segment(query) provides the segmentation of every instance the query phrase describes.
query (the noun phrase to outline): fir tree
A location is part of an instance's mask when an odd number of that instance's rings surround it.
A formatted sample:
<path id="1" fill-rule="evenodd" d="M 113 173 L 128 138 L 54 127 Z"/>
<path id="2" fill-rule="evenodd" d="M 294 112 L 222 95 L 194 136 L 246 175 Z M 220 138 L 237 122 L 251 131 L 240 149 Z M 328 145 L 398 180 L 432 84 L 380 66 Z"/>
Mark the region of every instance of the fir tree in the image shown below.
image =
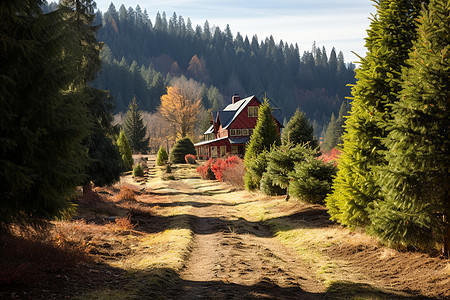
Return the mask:
<path id="1" fill-rule="evenodd" d="M 80 79 L 79 74 L 75 71 L 78 67 L 76 58 L 80 50 L 73 39 L 73 33 L 68 27 L 61 10 L 43 16 L 39 7 L 42 1 L 10 0 L 2 2 L 0 12 L 0 26 L 2 30 L 0 37 L 0 110 L 0 196 L 2 203 L 0 210 L 0 227 L 5 227 L 12 222 L 35 223 L 43 219 L 50 219 L 63 216 L 74 207 L 71 202 L 77 185 L 81 185 L 85 179 L 84 172 L 87 160 L 87 149 L 81 144 L 89 133 L 86 105 L 86 99 L 70 87 Z"/>
<path id="2" fill-rule="evenodd" d="M 267 168 L 263 176 L 265 180 L 261 180 L 261 190 L 269 195 L 274 194 L 273 188 L 268 188 L 274 185 L 279 187 L 277 194 L 287 193 L 286 200 L 289 200 L 289 184 L 291 180 L 290 174 L 294 169 L 294 165 L 304 160 L 304 153 L 305 149 L 310 147 L 306 144 L 298 144 L 294 147 L 293 143 L 288 143 L 278 147 L 274 147 L 271 152 L 267 154 Z M 269 181 L 271 185 L 268 185 Z"/>
<path id="3" fill-rule="evenodd" d="M 318 143 L 314 136 L 314 129 L 312 125 L 308 121 L 305 114 L 298 109 L 297 109 L 294 115 L 290 119 L 286 126 L 283 130 L 282 134 L 282 138 L 283 144 L 293 143 L 294 145 L 299 144 L 304 144 L 308 143 L 309 147 L 313 149 L 318 148 Z"/>
<path id="4" fill-rule="evenodd" d="M 123 164 L 123 168 L 127 171 L 128 171 L 132 170 L 133 164 L 132 152 L 128 140 L 124 131 L 122 130 L 119 135 L 119 137 L 117 141 L 118 149 L 119 147 L 119 152 L 121 155 Z"/>
<path id="5" fill-rule="evenodd" d="M 374 168 L 385 164 L 382 153 L 385 149 L 381 142 L 382 138 L 386 137 L 386 121 L 390 119 L 390 105 L 397 101 L 397 96 L 401 89 L 399 78 L 409 52 L 416 37 L 416 27 L 415 20 L 418 15 L 422 1 L 411 1 L 384 0 L 376 2 L 377 14 L 372 21 L 366 40 L 367 56 L 363 59 L 356 75 L 358 80 L 352 91 L 353 98 L 351 114 L 346 123 L 347 130 L 343 137 L 344 143 L 343 153 L 339 161 L 339 170 L 333 184 L 333 192 L 326 200 L 331 217 L 343 224 L 351 226 L 365 225 L 369 223 L 369 213 L 373 206 L 374 200 L 380 197 L 380 189 L 376 182 L 376 173 Z"/>
<path id="6" fill-rule="evenodd" d="M 251 164 L 252 159 L 253 159 L 265 150 L 270 150 L 271 147 L 275 145 L 280 145 L 281 141 L 275 121 L 272 115 L 272 111 L 267 98 L 264 98 L 264 102 L 259 106 L 257 123 L 246 149 L 244 160 L 246 166 Z M 245 176 L 245 182 L 247 189 L 253 190 L 257 186 L 259 189 L 259 182 L 260 178 L 256 177 L 252 177 L 252 172 L 247 172 Z"/>
<path id="7" fill-rule="evenodd" d="M 332 180 L 336 173 L 336 167 L 331 163 L 325 163 L 321 160 L 317 158 L 317 154 L 310 149 L 305 148 L 303 151 L 303 159 L 295 164 L 292 171 L 289 174 L 290 180 L 289 191 L 291 195 L 306 202 L 313 203 L 323 203 L 325 198 L 331 191 Z"/>
<path id="8" fill-rule="evenodd" d="M 197 155 L 195 147 L 193 143 L 189 137 L 185 137 L 180 139 L 179 139 L 174 146 L 170 154 L 170 159 L 171 163 L 177 163 L 181 164 L 186 163 L 185 156 L 188 154 Z"/>
<path id="9" fill-rule="evenodd" d="M 403 70 L 402 90 L 399 101 L 393 105 L 394 117 L 389 124 L 390 132 L 384 142 L 387 147 L 386 158 L 389 164 L 381 169 L 379 182 L 385 201 L 377 201 L 372 218 L 373 223 L 372 230 L 384 240 L 397 244 L 401 244 L 421 249 L 429 247 L 444 240 L 444 250 L 448 256 L 450 249 L 450 235 L 449 168 L 448 153 L 450 153 L 449 124 L 450 116 L 448 104 L 450 87 L 450 25 L 449 20 L 450 2 L 442 0 L 431 0 L 428 9 L 423 9 L 420 22 L 418 39 L 408 61 L 408 67 Z"/>
<path id="10" fill-rule="evenodd" d="M 147 152 L 149 143 L 149 138 L 145 138 L 147 129 L 143 122 L 143 120 L 140 112 L 138 109 L 138 105 L 134 96 L 132 101 L 129 105 L 129 109 L 126 115 L 125 121 L 123 125 L 124 129 L 130 144 L 130 146 L 133 152 Z"/>
<path id="11" fill-rule="evenodd" d="M 331 149 L 336 145 L 337 135 L 337 126 L 336 119 L 334 113 L 332 113 L 330 122 L 327 127 L 322 145 L 321 146 L 323 150 L 327 152 L 332 150 Z"/>
<path id="12" fill-rule="evenodd" d="M 168 159 L 168 155 L 166 149 L 162 146 L 160 146 L 159 151 L 158 149 L 156 164 L 159 166 L 161 166 L 167 163 Z"/>

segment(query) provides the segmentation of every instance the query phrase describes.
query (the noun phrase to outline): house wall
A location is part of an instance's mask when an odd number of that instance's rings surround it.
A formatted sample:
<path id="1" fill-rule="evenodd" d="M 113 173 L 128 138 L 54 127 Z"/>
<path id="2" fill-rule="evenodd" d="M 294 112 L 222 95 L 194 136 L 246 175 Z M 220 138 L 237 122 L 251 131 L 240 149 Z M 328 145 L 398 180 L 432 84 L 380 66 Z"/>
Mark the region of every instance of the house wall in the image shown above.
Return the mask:
<path id="1" fill-rule="evenodd" d="M 259 106 L 260 102 L 253 98 L 250 102 L 241 112 L 235 119 L 232 123 L 228 128 L 229 129 L 242 129 L 249 128 L 253 129 L 256 125 L 257 119 L 257 117 L 249 117 L 248 114 L 248 107 L 251 106 Z"/>

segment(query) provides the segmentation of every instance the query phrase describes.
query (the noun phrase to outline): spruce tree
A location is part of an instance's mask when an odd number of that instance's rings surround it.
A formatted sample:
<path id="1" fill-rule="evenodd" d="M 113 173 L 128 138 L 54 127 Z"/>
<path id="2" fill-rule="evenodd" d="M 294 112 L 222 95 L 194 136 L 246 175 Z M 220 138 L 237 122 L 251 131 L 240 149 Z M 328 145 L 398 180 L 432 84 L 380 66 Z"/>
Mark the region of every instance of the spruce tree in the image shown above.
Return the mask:
<path id="1" fill-rule="evenodd" d="M 167 163 L 168 159 L 168 155 L 166 149 L 162 146 L 160 146 L 159 151 L 158 149 L 156 164 L 159 166 L 161 166 Z"/>
<path id="2" fill-rule="evenodd" d="M 68 27 L 61 10 L 44 16 L 39 7 L 42 1 L 22 0 L 7 0 L 2 2 L 0 12 L 0 26 L 2 30 L 0 37 L 0 113 L 0 196 L 2 203 L 0 210 L 0 227 L 6 228 L 12 222 L 33 223 L 62 216 L 73 208 L 71 201 L 75 194 L 76 186 L 82 184 L 85 178 L 84 173 L 87 160 L 87 149 L 81 144 L 89 133 L 89 120 L 87 116 L 86 99 L 69 87 L 79 80 L 79 75 L 75 70 L 77 66 L 76 58 L 79 50 L 73 40 L 73 33 Z"/>
<path id="3" fill-rule="evenodd" d="M 347 130 L 343 137 L 344 143 L 343 153 L 339 161 L 339 170 L 333 184 L 333 192 L 326 200 L 331 218 L 343 224 L 351 226 L 365 225 L 369 223 L 369 213 L 373 206 L 374 200 L 380 198 L 380 189 L 376 181 L 376 168 L 385 164 L 383 153 L 385 149 L 380 140 L 387 136 L 386 121 L 392 118 L 390 111 L 390 105 L 396 101 L 401 88 L 399 79 L 413 42 L 416 38 L 416 25 L 415 21 L 420 11 L 420 5 L 426 1 L 402 0 L 383 0 L 376 3 L 377 12 L 371 23 L 366 40 L 367 55 L 361 62 L 361 67 L 356 70 L 357 83 L 352 90 L 353 98 L 351 114 L 346 123 Z"/>
<path id="4" fill-rule="evenodd" d="M 327 152 L 332 150 L 331 149 L 336 145 L 337 125 L 336 120 L 334 113 L 332 113 L 331 117 L 330 122 L 327 127 L 322 145 L 321 146 L 322 149 Z"/>
<path id="5" fill-rule="evenodd" d="M 372 218 L 372 230 L 384 240 L 397 244 L 401 244 L 421 249 L 433 246 L 436 242 L 444 245 L 444 250 L 448 256 L 450 249 L 450 231 L 449 168 L 448 153 L 450 153 L 449 125 L 450 115 L 448 106 L 450 86 L 450 25 L 449 20 L 450 2 L 442 0 L 431 0 L 428 9 L 423 9 L 420 19 L 419 35 L 402 76 L 402 90 L 399 101 L 393 105 L 394 118 L 389 122 L 390 133 L 384 141 L 387 148 L 386 159 L 390 163 L 381 169 L 379 181 L 385 201 L 379 201 L 375 207 Z"/>
<path id="6" fill-rule="evenodd" d="M 286 193 L 286 200 L 289 200 L 289 184 L 291 180 L 290 174 L 294 169 L 295 164 L 304 160 L 304 153 L 306 148 L 310 149 L 309 145 L 301 143 L 294 146 L 291 142 L 274 148 L 267 155 L 267 167 L 266 171 L 263 175 L 264 180 L 261 180 L 261 190 L 267 194 L 282 194 Z M 279 187 L 277 191 L 273 186 Z"/>
<path id="7" fill-rule="evenodd" d="M 149 143 L 149 138 L 145 138 L 147 129 L 143 122 L 143 120 L 140 112 L 138 109 L 138 105 L 136 101 L 136 97 L 133 97 L 133 99 L 129 106 L 123 126 L 132 150 L 134 152 L 147 152 Z"/>
<path id="8" fill-rule="evenodd" d="M 281 141 L 275 121 L 272 115 L 272 111 L 267 98 L 264 98 L 264 102 L 259 106 L 257 123 L 246 149 L 244 160 L 246 167 L 249 168 L 255 158 L 264 151 L 268 151 L 273 145 L 280 145 Z M 245 177 L 245 184 L 247 189 L 252 190 L 259 187 L 259 183 L 260 179 L 259 176 L 254 177 L 252 172 L 246 172 Z"/>
<path id="9" fill-rule="evenodd" d="M 318 143 L 314 136 L 314 129 L 313 127 L 306 118 L 306 115 L 298 109 L 297 109 L 295 113 L 291 118 L 284 129 L 282 133 L 282 140 L 283 144 L 293 143 L 294 145 L 299 144 L 304 144 L 308 143 L 309 147 L 313 149 L 318 148 Z"/>
<path id="10" fill-rule="evenodd" d="M 170 159 L 171 163 L 176 163 L 181 164 L 186 163 L 185 156 L 188 154 L 197 155 L 195 147 L 193 143 L 189 137 L 185 137 L 180 139 L 179 139 L 174 146 L 170 154 Z"/>
<path id="11" fill-rule="evenodd" d="M 119 135 L 119 137 L 117 141 L 117 143 L 121 157 L 122 157 L 123 167 L 125 171 L 129 171 L 132 169 L 133 165 L 133 161 L 131 148 L 128 141 L 127 137 L 124 131 L 122 130 Z"/>

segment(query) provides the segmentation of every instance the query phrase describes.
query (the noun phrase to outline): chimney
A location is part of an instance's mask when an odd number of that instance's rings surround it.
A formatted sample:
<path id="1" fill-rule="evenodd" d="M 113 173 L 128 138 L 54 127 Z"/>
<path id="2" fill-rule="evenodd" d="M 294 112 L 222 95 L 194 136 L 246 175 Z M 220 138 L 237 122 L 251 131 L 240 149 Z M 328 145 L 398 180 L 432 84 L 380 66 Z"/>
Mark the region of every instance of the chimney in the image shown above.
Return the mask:
<path id="1" fill-rule="evenodd" d="M 236 103 L 236 102 L 241 100 L 239 94 L 234 94 L 232 97 L 232 104 Z"/>

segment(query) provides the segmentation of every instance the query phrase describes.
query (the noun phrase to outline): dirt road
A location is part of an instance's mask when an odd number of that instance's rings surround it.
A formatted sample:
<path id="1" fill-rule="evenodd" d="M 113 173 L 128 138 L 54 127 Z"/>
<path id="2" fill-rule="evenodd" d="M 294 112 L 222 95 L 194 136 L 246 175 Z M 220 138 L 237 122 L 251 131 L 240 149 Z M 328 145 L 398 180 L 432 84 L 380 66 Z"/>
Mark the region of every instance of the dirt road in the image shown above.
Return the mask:
<path id="1" fill-rule="evenodd" d="M 221 200 L 208 195 L 198 195 L 195 187 L 199 185 L 198 180 L 192 179 L 187 181 L 171 183 L 171 188 L 178 191 L 180 195 L 190 195 L 193 205 L 189 212 L 194 235 L 193 249 L 185 268 L 180 275 L 181 283 L 174 289 L 172 297 L 178 299 L 237 299 L 260 298 L 293 299 L 317 299 L 316 293 L 324 292 L 324 288 L 315 277 L 312 271 L 292 251 L 279 243 L 268 228 L 259 222 L 249 222 L 238 216 L 235 208 L 241 201 L 233 203 L 233 199 Z M 226 190 L 220 193 L 227 193 Z"/>
<path id="2" fill-rule="evenodd" d="M 186 300 L 197 299 L 450 299 L 450 260 L 437 255 L 395 250 L 381 245 L 377 240 L 360 231 L 351 231 L 330 221 L 325 207 L 293 201 L 286 202 L 283 196 L 269 197 L 259 193 L 250 193 L 220 182 L 199 179 L 193 165 L 175 165 L 172 173 L 166 173 L 165 167 L 155 167 L 151 160 L 145 178 L 136 181 L 129 175 L 123 176 L 120 183 L 112 187 L 94 189 L 98 194 L 79 202 L 78 214 L 71 220 L 55 222 L 52 230 L 43 241 L 40 234 L 30 240 L 27 235 L 0 239 L 0 298 L 15 299 L 182 299 Z"/>

